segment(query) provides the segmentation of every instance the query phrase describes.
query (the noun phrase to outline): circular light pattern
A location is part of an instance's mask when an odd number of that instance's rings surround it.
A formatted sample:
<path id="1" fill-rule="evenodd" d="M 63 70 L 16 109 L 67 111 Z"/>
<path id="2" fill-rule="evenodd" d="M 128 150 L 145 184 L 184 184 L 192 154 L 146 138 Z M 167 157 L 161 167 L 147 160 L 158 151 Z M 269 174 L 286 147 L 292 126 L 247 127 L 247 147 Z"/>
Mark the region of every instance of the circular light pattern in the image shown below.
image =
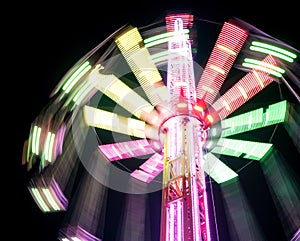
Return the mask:
<path id="1" fill-rule="evenodd" d="M 278 217 L 289 240 L 299 227 L 299 189 L 292 174 L 285 168 L 281 168 L 286 158 L 280 147 L 272 143 L 281 127 L 285 130 L 287 141 L 292 144 L 299 158 L 299 138 L 294 132 L 299 126 L 299 93 L 297 76 L 299 51 L 239 19 L 233 18 L 220 25 L 200 20 L 190 13 L 168 13 L 162 20 L 144 27 L 128 26 L 119 29 L 84 56 L 66 73 L 52 93 L 50 102 L 33 121 L 29 136 L 24 145 L 23 163 L 27 165 L 28 170 L 36 171 L 27 187 L 42 212 L 67 212 L 67 218 L 58 235 L 60 240 L 105 240 L 108 230 L 105 220 L 105 211 L 109 206 L 109 193 L 115 191 L 125 194 L 127 198 L 122 210 L 124 217 L 118 222 L 124 226 L 121 235 L 124 240 L 131 236 L 133 231 L 127 228 L 135 223 L 135 232 L 144 237 L 146 221 L 147 196 L 158 191 L 162 192 L 162 221 L 167 226 L 160 240 L 181 240 L 185 232 L 181 227 L 186 220 L 180 210 L 186 203 L 179 201 L 185 195 L 182 186 L 175 192 L 174 185 L 183 185 L 182 176 L 172 173 L 177 157 L 183 155 L 190 162 L 194 162 L 200 196 L 195 196 L 199 205 L 190 212 L 201 211 L 201 219 L 193 218 L 194 222 L 209 223 L 202 226 L 194 224 L 193 228 L 205 241 L 213 240 L 214 236 L 232 237 L 230 231 L 225 234 L 217 228 L 221 218 L 216 211 L 214 193 L 218 189 L 226 218 L 240 240 L 260 240 L 266 234 L 258 228 L 254 234 L 251 228 L 259 226 L 256 221 L 240 183 L 247 175 L 243 172 L 250 166 L 260 165 L 278 212 L 288 214 Z M 202 30 L 209 27 L 218 32 L 215 43 L 206 45 Z M 285 89 L 292 95 L 288 101 L 280 94 L 266 94 L 267 89 Z M 164 217 L 164 207 L 169 216 Z M 236 202 L 245 204 L 241 208 Z M 194 179 L 189 178 L 191 187 Z M 165 193 L 166 186 L 171 190 Z M 188 150 L 192 157 L 187 155 Z"/>

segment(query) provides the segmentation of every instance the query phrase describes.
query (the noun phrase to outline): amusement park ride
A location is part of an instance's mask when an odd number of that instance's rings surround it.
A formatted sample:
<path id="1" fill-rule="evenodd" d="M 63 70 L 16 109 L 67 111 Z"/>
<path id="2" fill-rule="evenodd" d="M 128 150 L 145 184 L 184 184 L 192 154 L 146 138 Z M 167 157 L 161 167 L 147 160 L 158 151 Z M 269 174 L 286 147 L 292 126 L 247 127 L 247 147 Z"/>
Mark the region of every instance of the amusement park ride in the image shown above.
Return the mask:
<path id="1" fill-rule="evenodd" d="M 161 190 L 160 233 L 160 241 L 220 241 L 222 235 L 216 227 L 218 214 L 214 212 L 214 202 L 208 180 L 221 186 L 236 185 L 239 179 L 238 170 L 222 160 L 223 155 L 252 162 L 268 163 L 280 159 L 272 142 L 256 138 L 242 139 L 248 134 L 264 128 L 283 126 L 299 154 L 299 137 L 292 131 L 299 127 L 299 99 L 294 82 L 297 77 L 294 71 L 299 51 L 288 45 L 259 31 L 249 24 L 234 18 L 217 27 L 219 32 L 203 67 L 197 62 L 199 47 L 197 42 L 196 17 L 188 12 L 179 13 L 170 12 L 159 22 L 143 28 L 127 25 L 120 28 L 76 63 L 64 76 L 51 94 L 50 102 L 33 121 L 28 139 L 24 144 L 23 164 L 34 173 L 27 187 L 42 212 L 66 212 L 67 221 L 60 230 L 58 237 L 60 241 L 105 241 L 105 217 L 107 202 L 107 188 L 128 194 L 145 194 Z M 271 190 L 279 201 L 281 210 L 298 210 L 295 215 L 280 219 L 287 226 L 285 235 L 291 239 L 299 227 L 299 197 L 292 183 L 288 193 L 283 194 L 290 204 L 281 199 L 283 193 Z M 255 233 L 245 223 L 249 222 L 241 218 L 246 212 L 240 209 L 238 214 L 230 216 L 235 230 L 231 237 L 235 240 L 258 240 L 264 235 Z M 274 102 L 266 100 L 262 101 L 263 106 L 251 101 L 272 85 L 284 86 L 292 95 L 292 101 L 280 97 Z M 134 241 L 147 240 L 145 230 L 137 225 L 130 230 L 125 230 L 118 240 Z M 143 202 L 136 202 L 127 210 L 145 218 Z M 226 199 L 228 207 L 234 202 Z M 269 176 L 269 184 L 276 182 Z"/>

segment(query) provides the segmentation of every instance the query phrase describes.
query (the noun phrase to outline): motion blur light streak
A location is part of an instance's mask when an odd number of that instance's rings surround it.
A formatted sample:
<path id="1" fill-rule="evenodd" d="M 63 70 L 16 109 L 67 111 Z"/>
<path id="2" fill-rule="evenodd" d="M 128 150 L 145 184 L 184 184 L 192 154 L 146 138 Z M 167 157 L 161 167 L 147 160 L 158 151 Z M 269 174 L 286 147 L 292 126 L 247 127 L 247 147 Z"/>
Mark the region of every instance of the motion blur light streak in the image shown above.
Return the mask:
<path id="1" fill-rule="evenodd" d="M 294 171 L 289 168 L 285 163 L 286 161 L 277 150 L 274 150 L 267 158 L 263 160 L 262 164 L 262 168 L 267 180 L 267 184 L 269 187 L 274 200 L 276 200 L 275 204 L 277 209 L 279 213 L 279 217 L 287 233 L 291 235 L 299 228 L 299 224 L 300 218 L 298 214 L 295 210 L 299 210 L 300 207 L 299 188 L 297 188 L 297 180 Z"/>
<path id="2" fill-rule="evenodd" d="M 230 235 L 232 240 L 266 240 L 266 237 L 264 237 L 263 232 L 255 219 L 254 213 L 249 203 L 246 198 L 242 188 L 239 183 L 236 179 L 234 182 L 223 184 L 221 184 L 221 187 L 225 202 L 226 208 L 226 214 L 227 220 L 229 224 L 229 229 Z"/>
<path id="3" fill-rule="evenodd" d="M 188 241 L 271 240 L 273 229 L 287 240 L 292 240 L 300 226 L 300 200 L 299 175 L 293 171 L 291 158 L 300 159 L 299 128 L 299 60 L 299 51 L 235 17 L 221 24 L 205 21 L 188 11 L 178 12 L 170 11 L 157 22 L 143 27 L 129 25 L 121 27 L 77 62 L 60 81 L 50 96 L 50 102 L 33 121 L 28 138 L 24 143 L 22 162 L 32 174 L 28 189 L 38 207 L 45 213 L 64 213 L 64 219 L 57 235 L 60 241 L 80 240 L 85 241 L 138 241 Z M 204 28 L 219 32 L 212 47 L 204 41 L 199 46 L 197 41 L 210 37 L 203 33 Z M 269 227 L 268 219 L 277 219 L 277 226 Z M 276 209 L 276 214 L 270 216 L 269 209 Z M 207 59 L 202 66 L 198 63 L 200 59 Z M 265 194 L 267 200 L 257 199 Z M 262 208 L 265 201 L 270 206 Z M 282 138 L 286 143 L 278 142 Z M 261 179 L 264 184 L 258 184 Z"/>

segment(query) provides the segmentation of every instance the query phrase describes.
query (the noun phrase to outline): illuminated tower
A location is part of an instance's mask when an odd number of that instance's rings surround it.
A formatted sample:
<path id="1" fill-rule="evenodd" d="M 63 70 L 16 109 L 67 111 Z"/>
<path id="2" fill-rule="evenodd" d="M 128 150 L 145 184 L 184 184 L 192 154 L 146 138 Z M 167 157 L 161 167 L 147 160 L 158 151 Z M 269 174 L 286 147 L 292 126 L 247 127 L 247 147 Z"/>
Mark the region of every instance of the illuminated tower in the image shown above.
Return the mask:
<path id="1" fill-rule="evenodd" d="M 184 33 L 183 20 L 174 16 L 171 31 L 174 31 L 174 36 L 169 40 L 168 47 L 169 51 L 168 62 L 167 86 L 170 91 L 171 97 L 169 108 L 174 112 L 173 115 L 163 122 L 161 128 L 163 132 L 164 140 L 164 162 L 163 185 L 161 219 L 161 241 L 170 241 L 168 240 L 180 241 L 195 240 L 193 241 L 210 240 L 209 231 L 206 194 L 205 189 L 205 181 L 203 167 L 203 160 L 202 145 L 206 139 L 208 126 L 204 119 L 203 106 L 197 105 L 192 53 L 190 41 Z"/>
<path id="2" fill-rule="evenodd" d="M 29 191 L 42 212 L 67 212 L 58 234 L 60 241 L 99 241 L 103 240 L 132 241 L 140 240 L 181 241 L 203 241 L 228 240 L 227 234 L 233 230 L 232 240 L 265 240 L 259 231 L 264 229 L 253 229 L 252 213 L 244 201 L 242 189 L 239 185 L 239 170 L 253 163 L 261 165 L 278 209 L 278 213 L 293 213 L 295 216 L 280 216 L 280 221 L 285 225 L 287 236 L 296 232 L 299 226 L 299 201 L 293 198 L 298 189 L 292 189 L 293 176 L 284 175 L 284 169 L 276 168 L 276 161 L 284 158 L 285 151 L 280 150 L 280 156 L 273 144 L 273 137 L 279 125 L 284 125 L 290 137 L 286 136 L 285 140 L 291 140 L 299 150 L 299 137 L 294 130 L 299 129 L 299 97 L 289 83 L 297 79 L 299 67 L 295 60 L 299 51 L 269 36 L 240 20 L 233 19 L 217 25 L 219 34 L 207 55 L 200 53 L 207 61 L 199 68 L 194 39 L 194 32 L 206 39 L 206 26 L 200 25 L 202 20 L 189 13 L 169 13 L 161 21 L 140 28 L 130 25 L 121 27 L 79 60 L 63 77 L 51 94 L 51 100 L 32 123 L 29 138 L 25 141 L 22 160 L 29 171 L 35 171 L 28 185 Z M 268 99 L 269 106 L 257 106 L 260 92 L 270 85 L 280 89 L 283 85 L 277 83 L 284 83 L 298 101 L 294 106 L 275 94 L 263 96 L 264 101 Z M 227 217 L 231 225 L 228 232 L 218 229 L 219 210 L 214 206 L 213 185 L 218 185 Z M 162 193 L 160 216 L 152 211 L 147 199 L 156 190 Z M 263 135 L 253 138 L 250 134 L 266 127 L 275 127 L 268 139 Z M 109 195 L 112 190 L 126 195 L 124 203 L 109 206 L 116 201 L 113 195 Z M 160 219 L 160 234 L 149 229 L 150 223 L 158 224 Z M 119 219 L 106 214 L 106 210 L 122 213 Z M 234 164 L 226 161 L 225 157 L 235 158 Z M 199 51 L 208 47 L 200 45 Z M 239 163 L 245 166 L 236 168 Z"/>

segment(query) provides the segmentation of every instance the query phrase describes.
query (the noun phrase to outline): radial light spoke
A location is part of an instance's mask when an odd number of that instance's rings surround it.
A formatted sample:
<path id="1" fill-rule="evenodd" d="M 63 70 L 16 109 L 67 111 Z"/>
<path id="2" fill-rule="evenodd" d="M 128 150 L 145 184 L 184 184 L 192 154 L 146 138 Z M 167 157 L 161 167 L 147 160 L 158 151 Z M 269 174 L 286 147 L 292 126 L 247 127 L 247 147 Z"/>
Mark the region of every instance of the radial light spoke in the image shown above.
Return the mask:
<path id="1" fill-rule="evenodd" d="M 104 155 L 111 161 L 119 160 L 124 159 L 135 157 L 144 156 L 144 155 L 153 154 L 155 151 L 152 147 L 150 143 L 146 139 L 142 139 L 140 140 L 135 140 L 104 145 L 100 145 L 99 148 Z"/>
<path id="2" fill-rule="evenodd" d="M 150 124 L 157 125 L 159 124 L 159 117 L 158 113 L 150 103 L 143 98 L 133 90 L 114 75 L 112 74 L 103 74 L 99 72 L 99 68 L 97 68 L 91 73 L 90 77 L 95 84 L 95 87 L 118 104 L 124 108 L 132 114 L 138 118 L 143 120 Z"/>
<path id="3" fill-rule="evenodd" d="M 32 178 L 30 182 L 29 190 L 32 196 L 36 202 L 37 204 L 43 212 L 55 212 L 59 211 L 66 210 L 66 209 L 68 205 L 68 201 L 62 192 L 54 179 L 51 180 L 49 184 L 44 180 L 43 176 L 38 177 L 40 178 Z"/>
<path id="4" fill-rule="evenodd" d="M 225 138 L 221 138 L 211 152 L 217 154 L 232 156 L 237 157 L 242 157 L 248 159 L 256 160 L 260 160 L 268 154 L 272 149 L 273 145 L 269 143 L 256 142 L 252 141 L 238 140 Z"/>
<path id="5" fill-rule="evenodd" d="M 215 239 L 234 240 L 264 240 L 272 235 L 279 240 L 291 237 L 298 229 L 297 183 L 289 182 L 289 174 L 297 170 L 300 150 L 299 129 L 299 96 L 296 89 L 300 86 L 299 77 L 299 50 L 267 34 L 248 23 L 234 17 L 221 23 L 206 20 L 196 16 L 189 11 L 172 10 L 154 23 L 138 27 L 129 23 L 115 31 L 84 56 L 66 73 L 50 95 L 50 101 L 32 123 L 29 135 L 23 146 L 22 163 L 32 175 L 27 188 L 40 210 L 45 213 L 67 213 L 58 232 L 58 239 L 62 241 L 78 240 L 100 241 L 108 238 L 130 240 L 142 240 L 150 238 L 162 241 L 210 241 Z M 259 224 L 272 222 L 271 227 L 257 225 L 250 207 L 260 205 Z M 216 25 L 212 32 L 207 27 L 211 24 Z M 257 193 L 261 194 L 258 201 L 253 199 Z M 155 191 L 160 191 L 158 203 Z M 218 223 L 226 224 L 220 230 Z M 249 197 L 249 207 L 244 196 Z M 245 188 L 245 196 L 239 187 Z M 116 227 L 123 227 L 116 232 Z"/>
<path id="6" fill-rule="evenodd" d="M 89 106 L 85 105 L 84 108 L 84 113 L 85 121 L 87 125 L 106 130 L 117 132 L 123 134 L 140 138 L 153 138 L 153 136 L 149 136 L 154 128 L 148 125 L 143 121 L 131 118 L 129 118 L 106 111 Z"/>
<path id="7" fill-rule="evenodd" d="M 286 119 L 288 107 L 288 102 L 285 100 L 270 105 L 266 108 L 259 108 L 239 115 L 229 118 L 227 118 L 221 121 L 221 125 L 222 129 L 221 137 L 225 137 L 253 130 L 280 123 L 284 122 Z"/>
<path id="8" fill-rule="evenodd" d="M 150 53 L 146 47 L 142 44 L 143 40 L 137 28 L 130 26 L 128 29 L 116 37 L 115 41 L 121 52 L 125 58 L 128 64 L 136 78 L 140 84 L 151 103 L 155 106 L 162 103 L 168 101 L 169 91 L 164 84 L 160 73 L 155 65 L 151 59 Z"/>
<path id="9" fill-rule="evenodd" d="M 263 89 L 270 84 L 273 80 L 268 71 L 264 69 L 255 68 L 248 73 L 241 79 L 212 104 L 213 109 L 217 112 L 220 119 L 222 120 L 245 103 Z M 276 65 L 276 61 L 273 57 L 269 55 L 264 59 L 263 63 L 267 63 L 271 65 Z"/>
<path id="10" fill-rule="evenodd" d="M 219 184 L 226 182 L 238 177 L 238 174 L 235 172 L 220 160 L 213 154 L 211 153 L 206 153 L 208 154 L 204 155 L 204 165 L 203 167 L 205 172 L 214 180 Z"/>
<path id="11" fill-rule="evenodd" d="M 225 22 L 222 28 L 214 47 L 207 63 L 202 74 L 197 87 L 197 94 L 198 98 L 203 99 L 207 104 L 212 104 L 219 91 L 231 68 L 246 39 L 248 35 L 247 31 L 229 22 Z"/>
<path id="12" fill-rule="evenodd" d="M 131 176 L 144 182 L 149 183 L 157 176 L 160 174 L 163 169 L 163 160 L 164 158 L 162 153 L 156 153 L 153 155 L 146 161 L 137 169 L 133 172 L 132 171 Z"/>

